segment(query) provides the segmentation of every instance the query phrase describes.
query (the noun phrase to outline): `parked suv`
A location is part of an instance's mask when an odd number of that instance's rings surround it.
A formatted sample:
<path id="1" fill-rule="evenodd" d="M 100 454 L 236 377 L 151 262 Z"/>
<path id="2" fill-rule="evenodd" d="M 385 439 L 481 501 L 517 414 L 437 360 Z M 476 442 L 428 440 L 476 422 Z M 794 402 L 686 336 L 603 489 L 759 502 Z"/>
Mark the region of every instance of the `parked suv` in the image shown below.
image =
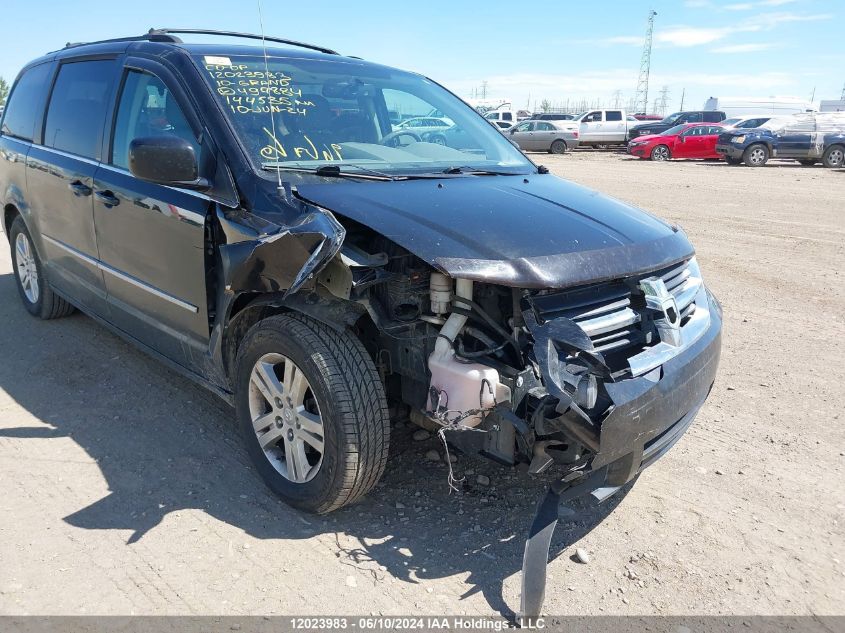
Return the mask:
<path id="1" fill-rule="evenodd" d="M 764 166 L 770 158 L 780 158 L 795 159 L 805 166 L 811 166 L 820 161 L 828 168 L 842 167 L 845 160 L 845 115 L 837 113 L 808 113 L 785 117 L 772 118 L 758 128 L 729 130 L 720 135 L 716 145 L 716 152 L 732 165 L 743 164 L 754 167 Z"/>
<path id="2" fill-rule="evenodd" d="M 711 110 L 704 110 L 700 111 L 687 111 L 677 112 L 669 115 L 660 121 L 642 123 L 629 128 L 628 133 L 628 140 L 642 136 L 658 134 L 678 125 L 690 123 L 719 123 L 726 119 L 725 113 L 721 111 Z"/>
<path id="3" fill-rule="evenodd" d="M 556 177 L 531 162 L 465 102 L 425 77 L 273 37 L 276 48 L 181 43 L 177 31 L 158 30 L 142 36 L 67 47 L 27 64 L 13 86 L 0 132 L 0 193 L 20 299 L 30 314 L 49 320 L 78 309 L 233 404 L 248 453 L 270 488 L 292 505 L 322 514 L 357 500 L 377 483 L 388 457 L 392 414 L 441 430 L 454 445 L 508 464 L 528 462 L 533 473 L 553 467 L 608 495 L 666 452 L 688 428 L 714 383 L 720 353 L 721 309 L 704 284 L 692 246 L 677 226 Z M 423 141 L 413 129 L 392 130 L 390 114 L 424 102 L 467 132 L 462 149 Z"/>

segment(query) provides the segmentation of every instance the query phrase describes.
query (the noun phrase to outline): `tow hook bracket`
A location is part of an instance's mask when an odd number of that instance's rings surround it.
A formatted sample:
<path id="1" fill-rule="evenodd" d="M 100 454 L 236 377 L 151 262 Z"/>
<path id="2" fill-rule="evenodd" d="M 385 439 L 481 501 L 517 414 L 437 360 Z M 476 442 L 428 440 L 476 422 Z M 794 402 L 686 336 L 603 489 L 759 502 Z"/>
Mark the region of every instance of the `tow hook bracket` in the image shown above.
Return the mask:
<path id="1" fill-rule="evenodd" d="M 605 491 L 602 487 L 608 467 L 604 467 L 586 476 L 580 471 L 571 472 L 561 480 L 551 484 L 547 492 L 540 500 L 526 540 L 522 570 L 521 604 L 518 622 L 523 626 L 529 625 L 540 616 L 545 596 L 548 560 L 552 536 L 558 521 L 559 506 L 596 491 Z M 601 501 L 609 495 L 603 494 L 599 497 Z"/>

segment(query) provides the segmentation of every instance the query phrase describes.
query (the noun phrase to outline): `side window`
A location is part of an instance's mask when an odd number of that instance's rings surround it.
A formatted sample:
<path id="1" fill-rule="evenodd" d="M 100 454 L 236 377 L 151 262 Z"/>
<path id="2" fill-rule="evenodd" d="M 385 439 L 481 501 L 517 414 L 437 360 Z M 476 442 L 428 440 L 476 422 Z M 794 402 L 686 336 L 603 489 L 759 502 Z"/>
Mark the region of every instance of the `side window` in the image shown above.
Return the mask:
<path id="1" fill-rule="evenodd" d="M 597 112 L 592 112 L 587 115 L 583 120 L 585 122 L 602 122 L 602 111 L 595 111 Z"/>
<path id="2" fill-rule="evenodd" d="M 100 139 L 113 82 L 115 62 L 111 60 L 98 60 L 66 63 L 61 65 L 50 99 L 45 126 L 44 145 L 88 158 L 97 159 Z"/>
<path id="3" fill-rule="evenodd" d="M 193 146 L 199 158 L 199 145 L 195 136 L 176 99 L 159 78 L 149 73 L 132 70 L 127 73 L 119 103 L 115 124 L 111 155 L 109 160 L 111 164 L 128 170 L 128 152 L 131 141 L 136 138 L 155 136 L 175 136 L 189 141 Z"/>
<path id="4" fill-rule="evenodd" d="M 541 122 L 536 124 L 536 126 L 537 130 L 546 131 L 552 131 L 556 129 L 551 123 L 545 122 Z"/>
<path id="5" fill-rule="evenodd" d="M 514 130 L 519 132 L 523 132 L 528 131 L 530 125 L 531 124 L 527 122 L 523 122 L 515 126 Z"/>
<path id="6" fill-rule="evenodd" d="M 32 140 L 37 118 L 41 111 L 45 94 L 50 64 L 41 64 L 26 71 L 15 84 L 7 101 L 2 122 L 2 133 L 17 138 L 28 141 Z"/>
<path id="7" fill-rule="evenodd" d="M 694 123 L 701 122 L 703 117 L 702 118 L 702 113 L 698 112 L 693 112 L 686 115 L 685 121 L 689 123 Z"/>
<path id="8" fill-rule="evenodd" d="M 512 113 L 510 112 L 504 112 L 502 118 L 506 121 L 512 121 Z"/>
<path id="9" fill-rule="evenodd" d="M 703 121 L 708 122 L 720 122 L 722 119 L 722 113 L 715 111 L 708 111 L 704 113 Z"/>
<path id="10" fill-rule="evenodd" d="M 610 110 L 606 112 L 606 121 L 622 121 L 622 111 Z"/>

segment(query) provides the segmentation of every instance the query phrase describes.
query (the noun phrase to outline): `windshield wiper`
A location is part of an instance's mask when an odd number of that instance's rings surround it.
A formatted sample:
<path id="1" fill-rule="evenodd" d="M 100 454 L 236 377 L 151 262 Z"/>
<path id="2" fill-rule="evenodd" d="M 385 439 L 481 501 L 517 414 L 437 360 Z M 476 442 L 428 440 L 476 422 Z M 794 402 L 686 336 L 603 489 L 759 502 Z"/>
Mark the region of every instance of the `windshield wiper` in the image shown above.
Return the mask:
<path id="1" fill-rule="evenodd" d="M 486 169 L 481 169 L 468 166 L 454 166 L 446 169 L 441 173 L 452 175 L 462 174 L 477 175 L 519 175 L 512 172 L 499 171 Z"/>
<path id="2" fill-rule="evenodd" d="M 324 165 L 316 168 L 286 165 L 282 163 L 270 162 L 262 163 L 262 169 L 270 171 L 276 171 L 280 170 L 311 174 L 323 177 L 362 179 L 384 181 L 393 181 L 401 178 L 388 174 L 356 165 L 349 165 L 358 171 L 355 172 L 342 171 L 338 165 Z"/>

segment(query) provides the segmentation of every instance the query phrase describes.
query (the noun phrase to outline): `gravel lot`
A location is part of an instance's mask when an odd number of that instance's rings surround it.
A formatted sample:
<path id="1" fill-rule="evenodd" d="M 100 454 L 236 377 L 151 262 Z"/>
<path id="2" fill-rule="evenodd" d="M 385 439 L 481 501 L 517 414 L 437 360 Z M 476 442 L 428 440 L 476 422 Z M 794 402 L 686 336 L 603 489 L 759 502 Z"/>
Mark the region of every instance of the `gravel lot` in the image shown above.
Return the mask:
<path id="1" fill-rule="evenodd" d="M 527 475 L 461 456 L 455 470 L 468 476 L 466 492 L 448 495 L 444 464 L 424 461 L 426 451 L 441 448 L 435 439 L 412 442 L 413 427 L 395 429 L 391 466 L 381 484 L 364 502 L 321 519 L 301 514 L 274 500 L 248 465 L 226 405 L 79 315 L 45 323 L 29 317 L 18 301 L 5 242 L 0 251 L 0 593 L 1 614 L 496 614 L 517 611 L 523 538 L 542 485 Z M 697 247 L 705 278 L 725 306 L 725 335 L 721 371 L 712 395 L 688 435 L 629 490 L 557 527 L 545 611 L 560 614 L 845 614 L 845 348 L 845 173 L 775 162 L 760 170 L 710 162 L 652 164 L 612 152 L 579 151 L 565 156 L 534 155 L 556 173 L 681 223 Z M 576 545 L 590 552 L 588 565 L 572 560 Z M 478 485 L 478 474 L 489 475 L 493 485 Z"/>

